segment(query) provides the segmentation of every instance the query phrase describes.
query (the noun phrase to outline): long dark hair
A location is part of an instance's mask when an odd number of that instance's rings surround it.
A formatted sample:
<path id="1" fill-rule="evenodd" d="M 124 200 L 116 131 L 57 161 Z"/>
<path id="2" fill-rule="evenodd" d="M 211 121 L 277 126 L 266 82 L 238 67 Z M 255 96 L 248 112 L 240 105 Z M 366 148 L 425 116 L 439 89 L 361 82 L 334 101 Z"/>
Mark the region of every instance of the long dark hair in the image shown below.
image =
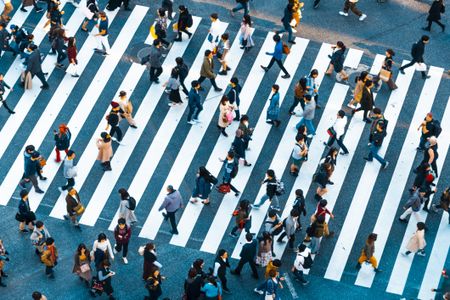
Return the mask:
<path id="1" fill-rule="evenodd" d="M 118 191 L 121 197 L 121 200 L 125 200 L 129 198 L 130 196 L 126 189 L 124 188 L 120 188 L 119 191 Z"/>
<path id="2" fill-rule="evenodd" d="M 80 255 L 81 255 L 81 250 L 84 249 L 85 249 L 85 253 L 88 253 L 89 252 L 87 248 L 84 243 L 83 243 L 79 244 L 79 245 L 77 249 L 77 254 Z"/>
<path id="3" fill-rule="evenodd" d="M 247 15 L 247 14 L 243 16 L 243 23 L 244 23 L 250 26 L 251 28 L 251 24 L 252 24 L 250 15 Z"/>

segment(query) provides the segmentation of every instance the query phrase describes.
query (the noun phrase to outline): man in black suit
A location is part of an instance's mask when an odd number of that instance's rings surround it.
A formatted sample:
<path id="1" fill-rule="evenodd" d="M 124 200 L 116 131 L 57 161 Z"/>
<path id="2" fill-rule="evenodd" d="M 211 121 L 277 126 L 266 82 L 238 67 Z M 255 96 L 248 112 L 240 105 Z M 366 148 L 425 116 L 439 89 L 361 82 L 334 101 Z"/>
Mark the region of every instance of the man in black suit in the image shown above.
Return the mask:
<path id="1" fill-rule="evenodd" d="M 256 279 L 258 279 L 259 278 L 256 267 L 255 263 L 255 259 L 257 251 L 257 242 L 254 238 L 253 240 L 253 236 L 251 233 L 247 233 L 245 237 L 246 239 L 246 243 L 242 248 L 240 255 L 240 259 L 237 267 L 235 270 L 231 270 L 230 274 L 236 275 L 240 275 L 240 273 L 243 267 L 248 262 L 252 270 L 252 277 Z"/>
<path id="2" fill-rule="evenodd" d="M 32 44 L 28 47 L 28 49 L 33 52 L 29 55 L 27 64 L 27 68 L 25 72 L 30 72 L 32 77 L 36 76 L 35 75 L 39 78 L 42 83 L 41 89 L 46 89 L 50 88 L 45 78 L 45 75 L 42 70 L 41 65 L 41 57 L 40 52 L 37 47 L 36 45 Z"/>
<path id="3" fill-rule="evenodd" d="M 429 36 L 425 35 L 423 35 L 419 41 L 413 44 L 411 51 L 412 58 L 411 62 L 399 68 L 400 73 L 405 74 L 404 69 L 414 65 L 416 63 L 424 63 L 424 61 L 423 57 L 425 48 L 425 44 L 429 43 Z M 430 77 L 429 75 L 428 77 L 425 71 L 421 71 L 422 75 L 422 79 L 426 79 Z"/>

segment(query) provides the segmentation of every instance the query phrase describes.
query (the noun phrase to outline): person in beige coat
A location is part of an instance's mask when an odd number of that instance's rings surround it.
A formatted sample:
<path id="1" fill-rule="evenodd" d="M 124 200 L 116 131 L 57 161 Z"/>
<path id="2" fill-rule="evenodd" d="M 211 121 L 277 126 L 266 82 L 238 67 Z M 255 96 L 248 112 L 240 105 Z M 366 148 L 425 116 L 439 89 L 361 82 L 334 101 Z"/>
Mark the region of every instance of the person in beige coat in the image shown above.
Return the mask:
<path id="1" fill-rule="evenodd" d="M 125 118 L 130 126 L 131 127 L 135 129 L 137 128 L 136 123 L 132 116 L 133 111 L 133 107 L 132 103 L 130 99 L 128 99 L 127 94 L 125 91 L 120 91 L 118 99 L 113 101 L 118 103 L 121 111 L 120 112 L 121 117 Z"/>
<path id="2" fill-rule="evenodd" d="M 235 109 L 234 105 L 230 104 L 228 98 L 225 96 L 223 96 L 220 102 L 220 103 L 219 107 L 220 111 L 218 122 L 218 127 L 221 131 L 221 132 L 225 137 L 229 137 L 225 130 L 231 123 L 233 121 L 234 115 L 234 109 Z"/>
<path id="3" fill-rule="evenodd" d="M 215 81 L 216 75 L 214 72 L 213 52 L 210 50 L 206 50 L 202 66 L 201 65 L 200 76 L 198 80 L 200 84 L 207 78 L 211 81 L 212 86 L 213 86 L 215 91 L 218 92 L 222 91 L 222 89 L 218 87 Z M 204 89 L 202 86 L 200 89 L 202 92 Z"/>
<path id="4" fill-rule="evenodd" d="M 355 109 L 360 102 L 361 101 L 363 89 L 365 85 L 366 80 L 369 79 L 369 74 L 367 71 L 363 71 L 357 78 L 357 80 L 355 88 L 353 93 L 353 97 L 347 106 L 353 109 Z"/>
<path id="5" fill-rule="evenodd" d="M 111 136 L 106 132 L 102 132 L 101 134 L 101 138 L 98 139 L 96 143 L 97 147 L 99 150 L 98 154 L 97 159 L 101 161 L 103 168 L 104 171 L 112 171 L 111 167 L 110 160 L 113 155 L 113 152 L 111 144 Z"/>
<path id="6" fill-rule="evenodd" d="M 421 222 L 417 222 L 417 229 L 413 236 L 410 239 L 406 247 L 406 251 L 403 255 L 408 255 L 412 253 L 416 253 L 421 256 L 425 256 L 426 254 L 424 250 L 426 243 L 424 236 L 425 234 L 425 223 Z"/>

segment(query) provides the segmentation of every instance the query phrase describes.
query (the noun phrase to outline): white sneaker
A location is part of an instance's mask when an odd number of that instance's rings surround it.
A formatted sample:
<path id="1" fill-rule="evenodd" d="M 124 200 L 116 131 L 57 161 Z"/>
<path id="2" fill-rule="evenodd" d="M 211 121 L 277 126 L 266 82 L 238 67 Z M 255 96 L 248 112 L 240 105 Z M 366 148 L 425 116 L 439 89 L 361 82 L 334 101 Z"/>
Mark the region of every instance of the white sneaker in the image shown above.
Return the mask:
<path id="1" fill-rule="evenodd" d="M 347 18 L 348 15 L 349 14 L 342 11 L 339 11 L 339 14 L 342 16 L 346 16 Z"/>
<path id="2" fill-rule="evenodd" d="M 118 253 L 116 249 L 116 246 L 118 245 L 114 244 L 113 250 L 114 254 L 117 254 Z"/>
<path id="3" fill-rule="evenodd" d="M 255 287 L 254 292 L 260 294 L 258 295 L 262 295 L 265 293 L 263 292 L 265 291 L 259 290 L 256 288 Z"/>
<path id="4" fill-rule="evenodd" d="M 112 140 L 116 142 L 118 142 L 117 138 L 115 137 L 111 137 L 111 141 Z"/>
<path id="5" fill-rule="evenodd" d="M 123 260 L 124 264 L 128 264 L 128 261 L 126 257 L 123 257 Z"/>
<path id="6" fill-rule="evenodd" d="M 197 119 L 193 119 L 192 121 L 194 121 L 196 123 L 201 123 L 201 121 Z"/>
<path id="7" fill-rule="evenodd" d="M 293 33 L 297 33 L 297 30 L 293 27 L 292 26 L 292 31 Z"/>
<path id="8" fill-rule="evenodd" d="M 367 16 L 366 14 L 362 14 L 359 19 L 359 21 L 363 21 Z"/>
<path id="9" fill-rule="evenodd" d="M 197 123 L 192 120 L 187 122 L 187 123 L 191 125 L 195 125 Z"/>
<path id="10" fill-rule="evenodd" d="M 349 103 L 348 105 L 347 103 L 347 107 L 354 109 L 356 109 L 356 106 L 353 105 Z"/>

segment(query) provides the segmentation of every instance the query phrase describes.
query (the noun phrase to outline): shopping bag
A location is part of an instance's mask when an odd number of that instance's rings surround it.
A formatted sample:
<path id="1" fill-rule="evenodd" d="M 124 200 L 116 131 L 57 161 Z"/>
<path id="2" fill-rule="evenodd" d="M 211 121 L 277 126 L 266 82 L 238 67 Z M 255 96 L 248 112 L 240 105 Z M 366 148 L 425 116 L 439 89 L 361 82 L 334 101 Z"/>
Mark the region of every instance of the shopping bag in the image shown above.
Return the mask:
<path id="1" fill-rule="evenodd" d="M 416 71 L 427 71 L 427 67 L 425 63 L 416 63 L 415 65 Z"/>

